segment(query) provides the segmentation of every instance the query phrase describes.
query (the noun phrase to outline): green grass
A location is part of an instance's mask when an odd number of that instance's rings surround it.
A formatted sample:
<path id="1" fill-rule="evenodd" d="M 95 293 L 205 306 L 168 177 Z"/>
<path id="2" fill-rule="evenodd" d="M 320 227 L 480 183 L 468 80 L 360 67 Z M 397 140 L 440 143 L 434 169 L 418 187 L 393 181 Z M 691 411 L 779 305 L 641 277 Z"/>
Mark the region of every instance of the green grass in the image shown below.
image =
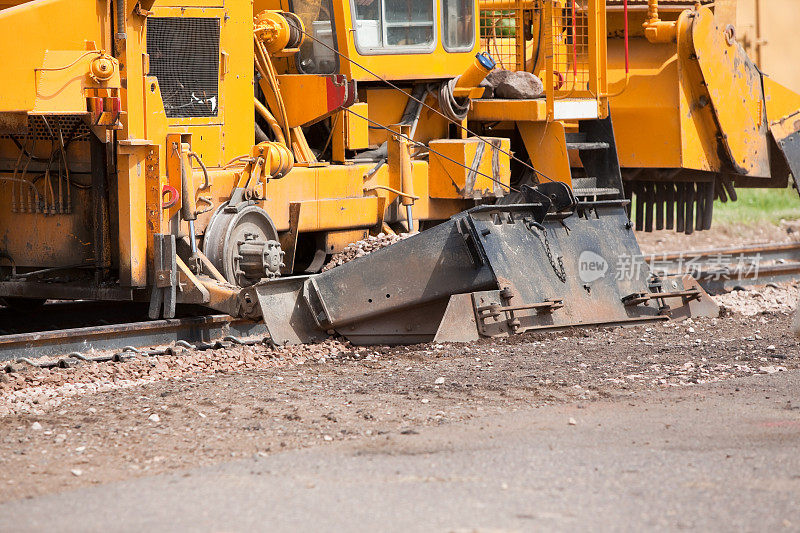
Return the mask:
<path id="1" fill-rule="evenodd" d="M 782 220 L 793 220 L 800 219 L 800 196 L 792 187 L 784 189 L 737 189 L 738 201 L 724 203 L 717 201 L 714 207 L 714 223 L 731 224 L 735 223 L 746 224 L 768 223 L 777 224 Z"/>

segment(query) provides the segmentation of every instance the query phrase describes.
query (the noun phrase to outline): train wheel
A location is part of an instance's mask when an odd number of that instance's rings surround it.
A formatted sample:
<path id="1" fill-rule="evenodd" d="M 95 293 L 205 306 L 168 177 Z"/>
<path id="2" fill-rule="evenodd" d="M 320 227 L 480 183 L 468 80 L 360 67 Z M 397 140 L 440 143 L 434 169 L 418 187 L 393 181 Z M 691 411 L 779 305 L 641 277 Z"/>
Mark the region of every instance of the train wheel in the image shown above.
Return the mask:
<path id="1" fill-rule="evenodd" d="M 281 249 L 276 228 L 267 213 L 258 206 L 250 205 L 240 210 L 228 210 L 224 204 L 213 217 L 205 233 L 203 248 L 205 254 L 230 283 L 243 287 L 251 285 L 265 278 L 279 277 L 282 265 L 284 253 Z"/>

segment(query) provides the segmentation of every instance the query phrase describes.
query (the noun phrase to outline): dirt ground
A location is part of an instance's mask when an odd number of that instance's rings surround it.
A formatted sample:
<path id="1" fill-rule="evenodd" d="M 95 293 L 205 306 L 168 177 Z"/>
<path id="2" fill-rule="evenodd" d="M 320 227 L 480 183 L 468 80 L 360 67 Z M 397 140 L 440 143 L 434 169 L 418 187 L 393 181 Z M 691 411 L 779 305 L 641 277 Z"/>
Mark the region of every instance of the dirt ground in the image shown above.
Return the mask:
<path id="1" fill-rule="evenodd" d="M 178 378 L 99 393 L 66 397 L 58 407 L 35 414 L 8 415 L 0 419 L 0 501 L 8 500 L 230 460 L 347 439 L 378 439 L 387 434 L 412 434 L 426 426 L 447 424 L 533 406 L 569 402 L 581 405 L 601 399 L 624 401 L 641 391 L 690 387 L 757 374 L 775 374 L 800 369 L 800 343 L 789 334 L 790 316 L 770 314 L 575 332 L 569 335 L 552 333 L 527 335 L 508 341 L 481 341 L 467 345 L 427 345 L 392 349 L 381 347 L 360 352 L 345 352 L 322 363 L 296 361 L 257 370 L 223 371 Z"/>
<path id="2" fill-rule="evenodd" d="M 647 391 L 690 390 L 707 384 L 758 375 L 789 373 L 800 370 L 800 342 L 791 335 L 791 315 L 800 292 L 796 284 L 767 288 L 762 287 L 722 297 L 722 318 L 650 323 L 635 327 L 529 334 L 506 340 L 487 340 L 466 344 L 433 344 L 399 348 L 379 347 L 355 348 L 335 339 L 316 346 L 275 349 L 262 345 L 87 365 L 64 369 L 0 373 L 0 502 L 188 468 L 347 440 L 372 440 L 416 433 L 426 426 L 446 425 L 537 406 L 567 403 L 581 407 L 597 401 L 625 402 Z M 782 229 L 727 229 L 688 241 L 685 237 L 658 233 L 641 237 L 644 252 L 695 248 L 793 239 L 798 234 Z"/>
<path id="3" fill-rule="evenodd" d="M 717 224 L 707 231 L 696 232 L 691 235 L 671 231 L 637 232 L 637 237 L 643 252 L 648 254 L 694 250 L 755 244 L 794 242 L 800 241 L 800 221 L 785 221 L 778 226 L 767 223 L 756 225 L 734 224 Z"/>

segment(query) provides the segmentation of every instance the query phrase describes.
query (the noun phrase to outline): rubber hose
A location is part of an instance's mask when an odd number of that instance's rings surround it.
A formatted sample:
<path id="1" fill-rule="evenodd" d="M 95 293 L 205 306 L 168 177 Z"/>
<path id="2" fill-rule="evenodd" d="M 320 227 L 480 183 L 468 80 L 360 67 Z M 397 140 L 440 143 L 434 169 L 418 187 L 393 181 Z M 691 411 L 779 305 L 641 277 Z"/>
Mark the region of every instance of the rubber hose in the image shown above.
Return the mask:
<path id="1" fill-rule="evenodd" d="M 454 121 L 461 122 L 467 117 L 470 106 L 470 98 L 456 99 L 453 95 L 453 89 L 458 78 L 455 78 L 448 81 L 442 82 L 439 92 L 439 103 L 442 113 L 449 119 Z M 458 100 L 462 100 L 461 104 Z"/>

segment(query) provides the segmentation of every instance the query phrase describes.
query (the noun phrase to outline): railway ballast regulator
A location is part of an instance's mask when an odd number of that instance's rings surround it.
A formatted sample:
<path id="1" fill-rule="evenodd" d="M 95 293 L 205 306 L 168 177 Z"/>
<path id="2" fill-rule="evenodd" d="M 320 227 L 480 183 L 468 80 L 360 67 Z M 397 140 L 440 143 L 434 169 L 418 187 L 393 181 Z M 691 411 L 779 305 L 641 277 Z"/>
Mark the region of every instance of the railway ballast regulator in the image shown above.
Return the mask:
<path id="1" fill-rule="evenodd" d="M 736 186 L 786 185 L 790 171 L 799 167 L 800 98 L 759 73 L 709 6 L 659 12 L 658 2 L 587 0 L 254 0 L 38 0 L 0 3 L 3 56 L 0 107 L 0 295 L 10 306 L 29 307 L 50 298 L 149 302 L 151 318 L 174 316 L 177 304 L 197 304 L 233 315 L 264 319 L 275 342 L 309 341 L 337 332 L 359 343 L 470 339 L 553 327 L 660 320 L 670 313 L 703 313 L 713 305 L 690 278 L 665 278 L 625 261 L 640 255 L 633 226 L 709 227 L 713 197 L 734 197 Z M 327 258 L 350 243 L 380 232 L 417 233 L 383 250 L 320 273 Z"/>

